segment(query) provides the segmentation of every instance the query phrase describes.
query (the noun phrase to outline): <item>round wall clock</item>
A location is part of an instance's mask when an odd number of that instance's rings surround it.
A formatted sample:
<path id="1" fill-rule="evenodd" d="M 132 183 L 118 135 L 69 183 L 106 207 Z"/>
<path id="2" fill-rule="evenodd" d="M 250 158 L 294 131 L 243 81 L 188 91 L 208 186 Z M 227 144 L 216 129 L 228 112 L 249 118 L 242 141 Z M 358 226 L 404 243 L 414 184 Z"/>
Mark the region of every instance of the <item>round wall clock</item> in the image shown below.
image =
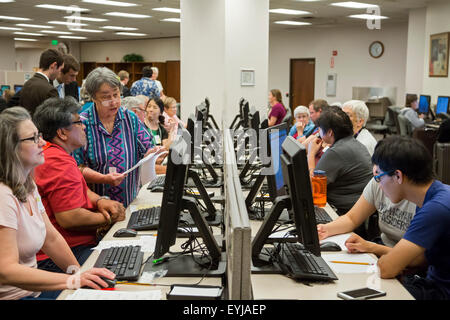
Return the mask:
<path id="1" fill-rule="evenodd" d="M 382 56 L 384 52 L 384 46 L 382 42 L 378 41 L 375 41 L 371 43 L 369 47 L 369 51 L 370 55 L 374 58 L 378 58 Z"/>

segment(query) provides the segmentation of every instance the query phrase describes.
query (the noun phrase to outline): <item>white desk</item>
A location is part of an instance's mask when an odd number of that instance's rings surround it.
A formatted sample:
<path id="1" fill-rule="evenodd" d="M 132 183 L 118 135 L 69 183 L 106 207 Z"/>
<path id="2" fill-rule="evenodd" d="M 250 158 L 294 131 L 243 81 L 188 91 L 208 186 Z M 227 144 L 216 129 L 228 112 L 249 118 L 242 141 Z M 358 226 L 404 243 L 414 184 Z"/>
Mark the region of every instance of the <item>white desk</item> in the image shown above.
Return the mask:
<path id="1" fill-rule="evenodd" d="M 147 189 L 147 185 L 144 185 L 140 190 L 137 197 L 126 210 L 126 220 L 115 223 L 101 241 L 114 240 L 138 240 L 140 235 L 149 234 L 155 234 L 156 230 L 150 231 L 139 231 L 138 236 L 134 238 L 114 238 L 113 235 L 119 228 L 126 228 L 131 215 L 130 207 L 133 205 L 138 206 L 143 205 L 141 206 L 161 205 L 162 196 L 162 192 L 151 192 Z M 201 279 L 201 277 L 164 277 L 153 280 L 153 284 L 165 285 L 178 284 L 193 284 L 198 283 Z M 154 290 L 161 290 L 161 299 L 166 299 L 166 293 L 170 291 L 170 286 L 150 286 L 132 285 L 118 284 L 115 288 L 120 291 Z M 92 254 L 82 266 L 81 271 L 85 271 L 93 267 L 100 253 L 98 250 L 93 250 Z M 221 286 L 221 278 L 215 277 L 205 277 L 200 284 L 203 285 L 210 285 Z M 64 300 L 69 294 L 73 293 L 73 290 L 65 290 L 59 295 L 58 300 Z M 181 244 L 185 242 L 187 238 L 178 238 L 174 247 L 175 250 L 179 250 Z M 213 191 L 217 196 L 220 192 L 220 188 L 212 188 L 207 191 Z M 220 234 L 220 228 L 213 227 L 213 234 Z M 149 257 L 151 253 L 144 253 L 144 261 Z"/>
<path id="2" fill-rule="evenodd" d="M 338 280 L 327 283 L 310 283 L 307 285 L 301 282 L 298 282 L 283 275 L 273 274 L 252 274 L 251 277 L 254 299 L 288 299 L 311 300 L 342 300 L 336 296 L 338 292 L 366 287 L 374 278 L 375 274 L 346 274 L 336 273 Z M 397 279 L 379 279 L 380 290 L 387 292 L 386 296 L 376 299 L 397 300 L 409 300 L 413 298 Z M 255 236 L 262 222 L 260 221 L 251 221 L 252 232 L 252 236 Z M 327 212 L 333 219 L 338 217 L 328 204 L 325 208 Z M 323 256 L 331 252 L 323 252 Z"/>

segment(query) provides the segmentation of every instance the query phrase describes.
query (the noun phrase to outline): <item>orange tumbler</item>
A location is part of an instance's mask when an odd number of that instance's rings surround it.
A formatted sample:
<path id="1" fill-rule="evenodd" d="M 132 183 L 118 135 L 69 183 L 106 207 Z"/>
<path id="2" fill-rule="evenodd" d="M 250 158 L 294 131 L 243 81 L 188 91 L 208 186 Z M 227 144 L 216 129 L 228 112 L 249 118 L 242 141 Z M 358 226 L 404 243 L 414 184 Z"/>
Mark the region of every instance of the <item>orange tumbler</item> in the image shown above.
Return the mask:
<path id="1" fill-rule="evenodd" d="M 327 200 L 327 180 L 326 176 L 325 171 L 321 170 L 315 170 L 313 176 L 311 180 L 312 184 L 313 198 L 314 205 L 318 206 L 319 207 L 325 207 Z"/>

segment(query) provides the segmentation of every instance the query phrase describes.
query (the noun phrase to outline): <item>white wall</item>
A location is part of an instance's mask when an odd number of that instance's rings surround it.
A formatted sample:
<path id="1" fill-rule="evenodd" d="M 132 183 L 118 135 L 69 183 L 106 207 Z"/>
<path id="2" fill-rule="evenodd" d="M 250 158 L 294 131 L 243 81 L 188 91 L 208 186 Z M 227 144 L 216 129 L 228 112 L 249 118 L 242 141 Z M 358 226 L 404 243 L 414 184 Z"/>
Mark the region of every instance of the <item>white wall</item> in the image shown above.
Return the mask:
<path id="1" fill-rule="evenodd" d="M 404 101 L 405 86 L 407 34 L 408 30 L 407 24 L 388 25 L 381 25 L 381 30 L 368 30 L 363 21 L 360 28 L 351 28 L 347 27 L 307 30 L 288 30 L 270 33 L 269 72 L 269 89 L 277 88 L 281 90 L 283 94 L 289 92 L 290 59 L 297 58 L 316 58 L 315 81 L 315 98 L 324 98 L 331 102 L 338 101 L 342 103 L 352 98 L 352 87 L 397 87 L 397 101 Z M 326 97 L 326 81 L 328 72 L 337 72 L 337 92 L 336 97 Z M 368 50 L 370 44 L 377 39 L 383 42 L 385 51 L 381 58 L 375 59 L 370 56 Z M 338 54 L 335 58 L 335 65 L 334 69 L 329 68 L 333 50 L 337 50 Z M 285 105 L 288 105 L 289 99 L 284 97 Z"/>
<path id="2" fill-rule="evenodd" d="M 444 3 L 437 3 L 429 4 L 427 8 L 426 19 L 424 57 L 423 63 L 424 67 L 423 80 L 423 89 L 421 93 L 431 95 L 431 102 L 436 104 L 438 95 L 450 95 L 450 78 L 448 77 L 442 78 L 428 77 L 429 71 L 428 63 L 429 59 L 430 35 L 445 32 L 450 32 L 450 22 L 449 18 L 450 14 L 450 5 L 449 1 Z"/>
<path id="3" fill-rule="evenodd" d="M 424 49 L 426 41 L 425 35 L 426 19 L 426 8 L 421 8 L 419 9 L 411 10 L 409 14 L 408 28 L 407 59 L 406 65 L 405 88 L 406 93 L 413 93 L 420 94 L 423 88 L 424 72 L 424 64 L 423 64 L 425 53 Z"/>
<path id="4" fill-rule="evenodd" d="M 180 38 L 163 38 L 159 39 L 126 40 L 114 41 L 103 41 L 81 42 L 79 47 L 80 57 L 80 61 L 85 62 L 91 61 L 98 62 L 106 62 L 108 57 L 110 62 L 121 62 L 124 55 L 133 53 L 143 55 L 144 61 L 159 62 L 164 62 L 168 60 L 180 60 Z"/>
<path id="5" fill-rule="evenodd" d="M 0 38 L 0 70 L 15 70 L 15 49 L 14 42 L 13 38 L 1 37 Z"/>
<path id="6" fill-rule="evenodd" d="M 14 70 L 21 71 L 32 71 L 34 67 L 35 68 L 39 67 L 39 62 L 40 56 L 42 52 L 45 49 L 37 48 L 18 48 L 15 50 L 16 56 L 15 54 L 16 69 Z"/>

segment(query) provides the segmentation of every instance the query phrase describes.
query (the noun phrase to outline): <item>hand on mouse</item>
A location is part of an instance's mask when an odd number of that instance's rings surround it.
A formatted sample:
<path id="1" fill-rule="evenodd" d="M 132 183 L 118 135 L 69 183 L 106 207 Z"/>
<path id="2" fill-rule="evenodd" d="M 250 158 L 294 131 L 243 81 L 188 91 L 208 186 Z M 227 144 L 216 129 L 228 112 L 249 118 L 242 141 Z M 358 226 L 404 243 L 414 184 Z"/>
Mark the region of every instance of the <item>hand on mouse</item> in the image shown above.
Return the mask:
<path id="1" fill-rule="evenodd" d="M 364 240 L 363 238 L 358 235 L 353 233 L 350 237 L 346 240 L 345 245 L 350 253 L 368 252 L 372 252 L 372 242 Z"/>
<path id="2" fill-rule="evenodd" d="M 115 277 L 114 273 L 105 268 L 92 268 L 80 274 L 78 273 L 71 276 L 72 277 L 79 277 L 79 288 L 86 287 L 92 288 L 97 289 L 107 288 L 108 284 L 100 278 L 102 277 L 113 280 Z M 78 289 L 73 287 L 68 286 L 68 289 Z M 73 282 L 77 284 L 77 281 Z"/>

